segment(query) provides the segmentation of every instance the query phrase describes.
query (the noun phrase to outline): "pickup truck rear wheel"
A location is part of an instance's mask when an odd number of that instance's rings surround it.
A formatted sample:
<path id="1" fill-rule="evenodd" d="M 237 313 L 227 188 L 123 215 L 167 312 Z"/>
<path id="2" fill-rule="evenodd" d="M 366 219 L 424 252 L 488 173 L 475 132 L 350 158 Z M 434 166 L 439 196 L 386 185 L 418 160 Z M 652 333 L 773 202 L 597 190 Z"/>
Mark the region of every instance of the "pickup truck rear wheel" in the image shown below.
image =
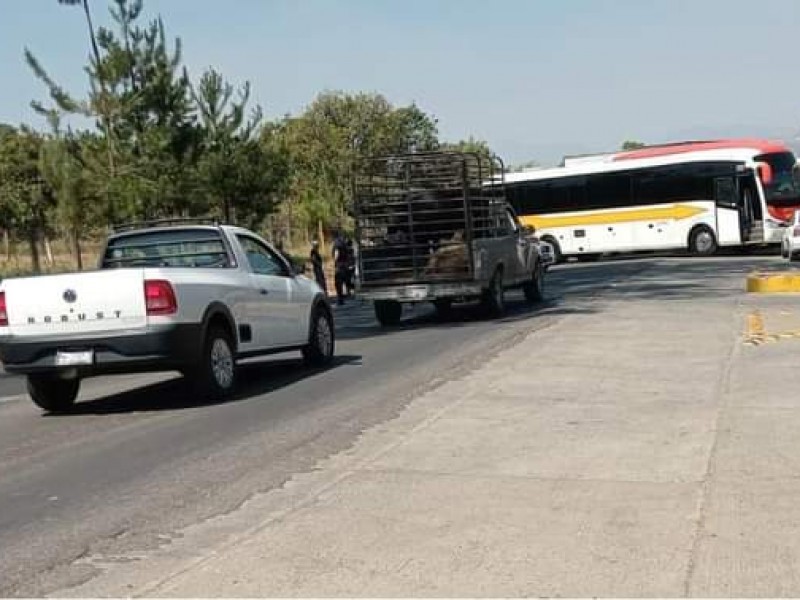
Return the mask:
<path id="1" fill-rule="evenodd" d="M 323 366 L 328 364 L 333 360 L 335 345 L 335 333 L 331 317 L 327 311 L 321 308 L 317 308 L 312 315 L 308 344 L 302 349 L 302 353 L 305 363 L 311 366 Z"/>
<path id="2" fill-rule="evenodd" d="M 528 302 L 534 303 L 542 301 L 544 298 L 544 271 L 540 262 L 537 262 L 533 270 L 531 277 L 523 286 L 523 290 L 525 297 Z"/>
<path id="3" fill-rule="evenodd" d="M 382 300 L 374 302 L 374 310 L 377 319 L 382 326 L 395 326 L 399 324 L 402 316 L 402 305 L 400 302 L 393 300 Z"/>
<path id="4" fill-rule="evenodd" d="M 197 393 L 211 400 L 220 400 L 230 395 L 235 388 L 237 371 L 232 337 L 226 328 L 218 325 L 212 325 L 209 329 L 206 337 L 200 362 L 195 368 L 189 371 L 187 375 L 195 386 Z"/>
<path id="5" fill-rule="evenodd" d="M 503 271 L 499 267 L 495 272 L 489 284 L 489 287 L 483 292 L 482 304 L 486 312 L 491 316 L 501 316 L 505 310 L 505 306 L 503 280 Z"/>
<path id="6" fill-rule="evenodd" d="M 45 411 L 56 414 L 61 414 L 69 412 L 74 404 L 80 388 L 80 382 L 79 378 L 63 379 L 50 375 L 29 375 L 27 379 L 27 390 L 33 402 Z"/>

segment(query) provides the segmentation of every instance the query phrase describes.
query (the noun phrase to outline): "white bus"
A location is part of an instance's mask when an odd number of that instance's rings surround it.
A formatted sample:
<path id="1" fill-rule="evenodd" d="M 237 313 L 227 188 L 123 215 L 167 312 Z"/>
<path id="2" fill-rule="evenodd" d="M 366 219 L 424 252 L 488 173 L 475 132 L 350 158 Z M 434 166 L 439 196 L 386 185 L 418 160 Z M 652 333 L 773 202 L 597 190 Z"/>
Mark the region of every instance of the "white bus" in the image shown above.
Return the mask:
<path id="1" fill-rule="evenodd" d="M 506 178 L 507 196 L 523 223 L 535 227 L 540 238 L 554 245 L 557 260 L 571 256 L 594 258 L 604 253 L 687 248 L 696 254 L 713 254 L 719 246 L 780 243 L 784 227 L 800 207 L 800 183 L 796 158 L 789 148 L 782 143 L 750 139 L 676 143 L 611 154 L 566 158 L 562 167 L 508 174 Z"/>

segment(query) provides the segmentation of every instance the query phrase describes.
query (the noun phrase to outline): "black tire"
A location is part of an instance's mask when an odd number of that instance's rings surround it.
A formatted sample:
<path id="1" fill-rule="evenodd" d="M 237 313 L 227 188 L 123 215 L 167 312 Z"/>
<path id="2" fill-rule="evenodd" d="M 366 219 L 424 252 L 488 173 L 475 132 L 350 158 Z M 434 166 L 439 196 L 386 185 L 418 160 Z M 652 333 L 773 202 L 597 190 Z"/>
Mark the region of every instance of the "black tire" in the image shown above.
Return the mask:
<path id="1" fill-rule="evenodd" d="M 553 264 L 562 264 L 565 260 L 561 250 L 559 243 L 554 238 L 550 236 L 542 237 L 542 241 L 546 242 L 552 246 L 553 250 L 553 255 L 554 259 Z"/>
<path id="2" fill-rule="evenodd" d="M 537 261 L 529 280 L 523 284 L 523 292 L 527 301 L 531 303 L 537 303 L 544 300 L 544 278 L 545 280 L 544 270 L 539 262 Z"/>
<path id="3" fill-rule="evenodd" d="M 375 301 L 374 306 L 375 315 L 379 323 L 383 326 L 395 326 L 400 323 L 402 315 L 402 305 L 400 302 L 393 300 L 382 300 L 378 301 Z"/>
<path id="4" fill-rule="evenodd" d="M 235 351 L 235 347 L 232 336 L 226 327 L 214 324 L 210 327 L 207 333 L 199 363 L 186 373 L 192 384 L 196 393 L 205 399 L 214 401 L 223 399 L 231 395 L 235 389 L 237 381 L 237 373 Z"/>
<path id="5" fill-rule="evenodd" d="M 50 413 L 57 414 L 68 413 L 73 407 L 80 388 L 80 381 L 77 377 L 70 379 L 63 379 L 50 375 L 28 375 L 27 380 L 27 390 L 33 402 L 42 409 Z"/>
<path id="6" fill-rule="evenodd" d="M 800 256 L 796 253 L 792 253 L 791 250 L 787 259 L 791 262 L 797 262 L 800 260 Z"/>
<path id="7" fill-rule="evenodd" d="M 335 329 L 333 324 L 333 320 L 329 312 L 323 308 L 317 308 L 312 312 L 308 344 L 302 350 L 303 359 L 306 364 L 310 366 L 319 367 L 327 365 L 331 363 L 333 359 L 335 351 Z"/>
<path id="8" fill-rule="evenodd" d="M 505 304 L 503 282 L 503 272 L 502 268 L 498 268 L 495 272 L 490 281 L 488 289 L 484 290 L 481 303 L 486 313 L 491 317 L 500 317 L 505 311 Z"/>
<path id="9" fill-rule="evenodd" d="M 705 256 L 709 256 L 715 254 L 717 250 L 717 242 L 712 230 L 705 226 L 701 226 L 694 229 L 691 234 L 689 240 L 689 251 L 696 255 Z"/>

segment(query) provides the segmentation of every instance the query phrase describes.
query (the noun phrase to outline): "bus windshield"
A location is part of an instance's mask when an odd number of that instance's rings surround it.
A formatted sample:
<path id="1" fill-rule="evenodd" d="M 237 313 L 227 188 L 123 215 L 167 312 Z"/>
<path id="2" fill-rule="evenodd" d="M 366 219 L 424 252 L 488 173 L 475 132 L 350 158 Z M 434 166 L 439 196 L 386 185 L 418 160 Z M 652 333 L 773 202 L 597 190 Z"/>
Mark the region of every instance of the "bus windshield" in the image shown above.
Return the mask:
<path id="1" fill-rule="evenodd" d="M 766 203 L 773 206 L 782 207 L 800 205 L 800 174 L 795 157 L 791 152 L 765 154 L 755 157 L 755 161 L 767 163 L 772 171 L 772 181 L 765 185 Z"/>

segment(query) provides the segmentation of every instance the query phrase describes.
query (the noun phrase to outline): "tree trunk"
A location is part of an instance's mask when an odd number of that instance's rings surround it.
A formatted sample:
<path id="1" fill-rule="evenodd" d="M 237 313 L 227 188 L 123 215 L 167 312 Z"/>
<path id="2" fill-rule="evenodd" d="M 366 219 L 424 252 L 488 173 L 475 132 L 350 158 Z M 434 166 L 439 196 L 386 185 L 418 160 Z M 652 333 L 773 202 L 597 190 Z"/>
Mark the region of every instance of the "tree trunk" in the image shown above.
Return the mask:
<path id="1" fill-rule="evenodd" d="M 82 249 L 81 247 L 80 234 L 78 231 L 74 231 L 72 235 L 72 248 L 75 258 L 77 270 L 83 270 Z"/>
<path id="2" fill-rule="evenodd" d="M 31 228 L 28 233 L 28 238 L 31 256 L 32 270 L 35 274 L 41 273 L 41 265 L 38 244 L 38 237 L 36 228 Z"/>
<path id="3" fill-rule="evenodd" d="M 44 246 L 47 263 L 50 267 L 53 267 L 55 263 L 54 259 L 54 255 L 51 242 L 49 236 L 45 233 L 43 244 L 44 242 Z"/>

